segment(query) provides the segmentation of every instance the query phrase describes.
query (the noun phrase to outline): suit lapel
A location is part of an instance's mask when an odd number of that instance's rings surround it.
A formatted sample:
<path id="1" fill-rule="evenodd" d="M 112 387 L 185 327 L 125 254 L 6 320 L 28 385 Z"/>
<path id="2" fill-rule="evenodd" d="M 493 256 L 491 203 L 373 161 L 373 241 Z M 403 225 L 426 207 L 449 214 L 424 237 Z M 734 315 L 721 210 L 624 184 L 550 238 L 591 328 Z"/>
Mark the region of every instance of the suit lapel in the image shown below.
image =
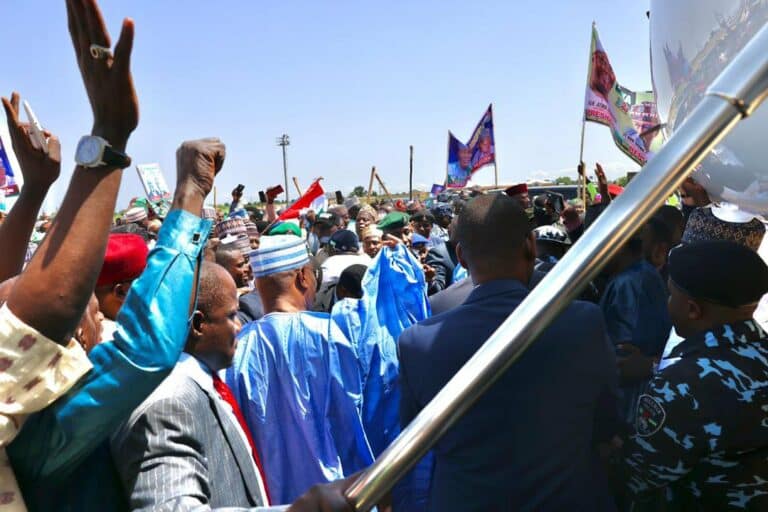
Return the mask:
<path id="1" fill-rule="evenodd" d="M 259 484 L 259 477 L 256 473 L 255 465 L 251 456 L 250 449 L 243 440 L 239 430 L 239 425 L 235 425 L 230 412 L 224 409 L 225 404 L 218 395 L 210 392 L 201 386 L 196 382 L 202 391 L 208 396 L 212 411 L 216 418 L 235 458 L 250 498 L 254 505 L 258 506 L 265 505 L 266 500 L 261 491 Z"/>

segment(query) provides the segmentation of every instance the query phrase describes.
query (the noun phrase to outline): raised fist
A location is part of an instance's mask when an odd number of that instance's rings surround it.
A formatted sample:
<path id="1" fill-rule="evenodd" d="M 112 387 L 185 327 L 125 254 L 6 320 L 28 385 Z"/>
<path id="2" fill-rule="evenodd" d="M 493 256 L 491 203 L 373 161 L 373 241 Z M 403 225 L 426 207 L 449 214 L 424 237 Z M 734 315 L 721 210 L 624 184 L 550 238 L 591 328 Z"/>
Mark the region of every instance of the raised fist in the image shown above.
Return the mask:
<path id="1" fill-rule="evenodd" d="M 214 178 L 222 168 L 226 152 L 225 145 L 217 138 L 208 138 L 191 141 L 184 141 L 176 152 L 177 162 L 177 188 L 185 188 L 192 187 L 204 197 L 208 195 L 213 188 Z"/>

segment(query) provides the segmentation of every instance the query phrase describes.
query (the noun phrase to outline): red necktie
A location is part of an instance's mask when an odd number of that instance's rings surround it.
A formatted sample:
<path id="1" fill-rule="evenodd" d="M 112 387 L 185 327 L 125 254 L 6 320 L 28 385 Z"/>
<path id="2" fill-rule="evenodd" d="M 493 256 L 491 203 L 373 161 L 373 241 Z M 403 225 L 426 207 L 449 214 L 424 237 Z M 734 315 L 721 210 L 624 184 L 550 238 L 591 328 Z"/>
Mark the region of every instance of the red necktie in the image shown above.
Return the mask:
<path id="1" fill-rule="evenodd" d="M 214 388 L 223 400 L 227 402 L 231 407 L 240 425 L 246 436 L 251 448 L 254 461 L 260 474 L 267 496 L 267 506 L 271 502 L 266 484 L 267 482 L 263 468 L 254 442 L 241 410 L 229 386 L 224 382 L 220 378 L 216 373 L 213 373 L 213 382 Z"/>

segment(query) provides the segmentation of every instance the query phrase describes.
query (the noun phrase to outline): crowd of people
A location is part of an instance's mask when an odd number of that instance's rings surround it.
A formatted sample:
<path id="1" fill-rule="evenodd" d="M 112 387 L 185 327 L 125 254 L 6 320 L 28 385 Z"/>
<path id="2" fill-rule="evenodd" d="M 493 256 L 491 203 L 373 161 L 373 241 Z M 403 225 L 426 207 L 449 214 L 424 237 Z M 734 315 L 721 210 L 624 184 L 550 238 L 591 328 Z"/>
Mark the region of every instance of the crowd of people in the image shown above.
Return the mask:
<path id="1" fill-rule="evenodd" d="M 13 209 L 0 220 L 0 352 L 0 512 L 31 510 L 269 510 L 282 504 L 297 512 L 354 511 L 344 494 L 355 478 L 381 454 L 514 310 L 604 214 L 621 189 L 610 185 L 599 165 L 585 201 L 547 193 L 531 197 L 525 183 L 492 193 L 475 190 L 428 202 L 384 200 L 369 204 L 353 197 L 324 211 L 303 211 L 297 219 L 282 219 L 275 203 L 279 188 L 267 189 L 265 211 L 244 208 L 240 186 L 227 210 L 203 206 L 227 153 L 216 137 L 182 142 L 177 152 L 177 178 L 171 208 L 162 216 L 146 204 L 133 204 L 116 219 L 114 214 L 129 137 L 138 124 L 138 101 L 129 72 L 134 23 L 125 19 L 114 53 L 96 0 L 67 0 L 70 34 L 93 114 L 93 132 L 81 140 L 68 190 L 54 218 L 39 215 L 44 197 L 61 172 L 61 144 L 47 131 L 47 150 L 19 118 L 19 94 L 3 99 L 13 145 L 25 182 Z M 760 220 L 738 223 L 721 220 L 702 187 L 689 179 L 680 191 L 683 203 L 663 205 L 603 267 L 603 271 L 433 447 L 378 505 L 380 511 L 649 510 L 768 510 L 768 336 L 755 316 L 761 299 L 768 291 L 768 267 L 757 253 L 766 229 Z"/>

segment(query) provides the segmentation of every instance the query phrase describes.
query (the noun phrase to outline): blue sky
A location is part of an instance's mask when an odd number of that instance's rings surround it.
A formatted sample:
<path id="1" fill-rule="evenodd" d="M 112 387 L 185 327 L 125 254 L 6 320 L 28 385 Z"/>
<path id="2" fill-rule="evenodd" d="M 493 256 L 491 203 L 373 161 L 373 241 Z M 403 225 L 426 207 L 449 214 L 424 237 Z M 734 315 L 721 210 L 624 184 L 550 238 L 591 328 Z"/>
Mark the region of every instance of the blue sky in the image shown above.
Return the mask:
<path id="1" fill-rule="evenodd" d="M 159 162 L 171 187 L 175 180 L 175 148 L 185 139 L 219 135 L 228 147 L 227 163 L 218 185 L 219 202 L 239 183 L 246 184 L 246 198 L 256 198 L 258 190 L 282 181 L 282 159 L 274 138 L 289 133 L 288 170 L 305 187 L 314 177 L 324 176 L 326 190 L 350 190 L 356 185 L 366 185 L 372 164 L 376 166 L 391 191 L 408 190 L 408 144 L 414 145 L 414 184 L 426 186 L 444 179 L 447 130 L 466 140 L 489 103 L 494 105 L 500 182 L 511 183 L 534 177 L 576 174 L 591 22 L 595 20 L 620 84 L 635 90 L 651 89 L 646 2 L 596 0 L 532 2 L 491 1 L 479 2 L 393 0 L 386 2 L 221 0 L 101 0 L 101 6 L 115 42 L 122 17 L 131 16 L 136 24 L 133 70 L 141 107 L 141 121 L 127 148 L 136 163 Z M 67 31 L 64 0 L 3 0 L 0 91 L 4 96 L 17 89 L 31 103 L 44 126 L 63 138 L 64 168 L 52 202 L 59 201 L 71 173 L 75 143 L 90 130 L 91 116 Z M 637 167 L 613 146 L 607 127 L 587 124 L 585 159 L 590 166 L 598 159 L 612 178 Z M 142 192 L 135 170 L 125 173 L 118 208 Z M 476 174 L 478 183 L 493 183 L 491 166 Z"/>

